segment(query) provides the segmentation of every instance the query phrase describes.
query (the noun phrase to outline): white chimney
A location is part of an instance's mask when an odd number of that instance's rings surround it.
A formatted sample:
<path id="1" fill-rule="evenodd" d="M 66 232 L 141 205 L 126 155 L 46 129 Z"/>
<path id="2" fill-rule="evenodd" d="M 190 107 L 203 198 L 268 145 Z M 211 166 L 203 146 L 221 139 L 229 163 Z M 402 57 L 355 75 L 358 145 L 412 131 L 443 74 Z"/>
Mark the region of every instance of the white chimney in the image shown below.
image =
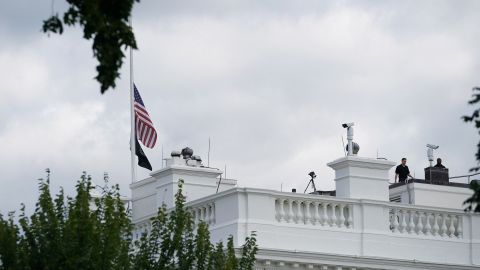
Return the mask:
<path id="1" fill-rule="evenodd" d="M 162 169 L 152 172 L 150 177 L 131 184 L 130 187 L 132 191 L 132 201 L 133 213 L 132 220 L 136 222 L 146 217 L 156 214 L 158 208 L 164 204 L 169 208 L 174 206 L 174 199 L 175 195 L 178 190 L 178 183 L 181 178 L 184 182 L 183 187 L 183 193 L 186 197 L 187 202 L 208 196 L 216 193 L 219 180 L 219 176 L 223 173 L 220 169 L 204 167 L 199 156 L 192 156 L 193 151 L 189 148 L 185 148 L 181 151 L 172 151 L 171 158 L 166 159 L 166 167 Z M 218 190 L 220 192 L 232 188 L 236 186 L 236 180 L 228 179 L 222 179 L 221 183 Z"/>
<path id="2" fill-rule="evenodd" d="M 384 160 L 349 155 L 328 163 L 328 166 L 335 170 L 336 196 L 345 198 L 366 199 L 389 201 L 389 171 L 395 164 L 395 162 Z"/>

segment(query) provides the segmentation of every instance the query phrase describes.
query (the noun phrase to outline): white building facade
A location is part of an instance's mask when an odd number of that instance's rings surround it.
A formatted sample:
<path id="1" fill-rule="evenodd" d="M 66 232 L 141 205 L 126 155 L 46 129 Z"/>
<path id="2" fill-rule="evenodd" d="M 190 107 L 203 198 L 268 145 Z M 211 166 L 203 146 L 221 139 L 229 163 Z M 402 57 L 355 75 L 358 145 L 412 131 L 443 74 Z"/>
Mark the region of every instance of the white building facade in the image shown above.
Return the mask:
<path id="1" fill-rule="evenodd" d="M 393 186 L 389 185 L 389 171 L 395 165 L 391 161 L 359 157 L 351 154 L 326 164 L 335 171 L 336 196 L 294 193 L 252 188 L 237 188 L 235 180 L 222 179 L 219 186 L 221 170 L 204 167 L 199 159 L 188 155 L 182 156 L 177 152 L 172 152 L 172 158 L 167 160 L 167 167 L 152 173 L 151 177 L 131 184 L 132 194 L 132 217 L 137 237 L 143 231 L 148 230 L 150 225 L 149 219 L 156 215 L 158 207 L 164 204 L 172 206 L 179 179 L 183 179 L 187 205 L 194 215 L 196 224 L 202 220 L 208 222 L 213 242 L 224 241 L 231 234 L 234 238 L 235 246 L 240 248 L 244 240 L 252 231 L 256 231 L 259 250 L 255 269 L 281 270 L 292 269 L 350 270 L 369 269 L 480 269 L 480 215 L 462 211 L 462 202 L 473 193 L 465 187 L 442 186 L 416 182 Z M 392 197 L 397 202 L 389 202 Z"/>

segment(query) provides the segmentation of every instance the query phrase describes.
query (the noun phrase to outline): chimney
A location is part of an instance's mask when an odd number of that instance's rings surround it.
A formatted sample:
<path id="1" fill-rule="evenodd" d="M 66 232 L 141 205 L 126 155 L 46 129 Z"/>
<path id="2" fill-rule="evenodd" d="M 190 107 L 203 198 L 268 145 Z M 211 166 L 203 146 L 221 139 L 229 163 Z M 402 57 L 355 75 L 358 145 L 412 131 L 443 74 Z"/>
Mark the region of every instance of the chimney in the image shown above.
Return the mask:
<path id="1" fill-rule="evenodd" d="M 130 185 L 132 192 L 132 207 L 136 209 L 136 216 L 132 217 L 134 221 L 153 213 L 164 204 L 169 208 L 174 206 L 174 196 L 178 189 L 178 183 L 181 178 L 184 182 L 183 187 L 183 193 L 186 197 L 187 202 L 208 196 L 216 193 L 219 182 L 219 176 L 224 172 L 215 168 L 208 168 L 203 165 L 201 157 L 197 155 L 193 155 L 193 149 L 186 147 L 180 151 L 171 151 L 171 157 L 166 159 L 166 167 L 151 173 L 149 178 L 141 180 Z M 222 179 L 219 187 L 219 191 L 223 191 L 232 188 L 236 186 L 236 180 L 230 179 Z M 152 205 L 148 210 L 144 205 Z"/>
<path id="2" fill-rule="evenodd" d="M 391 161 L 349 155 L 326 164 L 335 171 L 336 196 L 345 198 L 366 199 L 389 201 L 389 170 L 396 164 Z"/>

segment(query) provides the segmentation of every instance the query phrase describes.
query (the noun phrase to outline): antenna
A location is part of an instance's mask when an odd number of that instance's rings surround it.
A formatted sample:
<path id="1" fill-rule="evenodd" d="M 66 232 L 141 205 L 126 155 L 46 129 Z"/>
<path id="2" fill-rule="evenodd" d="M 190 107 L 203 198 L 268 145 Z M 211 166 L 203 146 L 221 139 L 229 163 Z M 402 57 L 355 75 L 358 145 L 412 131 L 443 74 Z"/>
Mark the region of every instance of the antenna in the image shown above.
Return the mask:
<path id="1" fill-rule="evenodd" d="M 225 163 L 224 175 L 225 173 L 225 179 L 227 179 L 227 166 Z"/>
<path id="2" fill-rule="evenodd" d="M 347 155 L 347 154 L 344 142 L 343 136 L 341 136 L 342 142 L 342 148 L 345 155 L 346 157 Z"/>
<path id="3" fill-rule="evenodd" d="M 208 148 L 207 163 L 207 167 L 211 167 L 210 166 L 209 162 L 210 158 L 211 142 L 210 136 L 208 139 Z"/>

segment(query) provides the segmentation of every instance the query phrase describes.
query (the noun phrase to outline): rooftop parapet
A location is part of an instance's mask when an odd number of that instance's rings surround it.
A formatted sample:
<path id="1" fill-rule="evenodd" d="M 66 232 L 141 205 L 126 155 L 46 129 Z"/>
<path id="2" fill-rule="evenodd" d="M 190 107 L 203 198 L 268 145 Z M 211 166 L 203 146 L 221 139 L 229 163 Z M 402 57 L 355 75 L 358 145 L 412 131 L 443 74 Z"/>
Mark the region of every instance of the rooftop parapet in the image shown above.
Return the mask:
<path id="1" fill-rule="evenodd" d="M 297 263 L 306 263 L 312 254 L 334 254 L 348 257 L 352 262 L 364 258 L 377 258 L 370 263 L 381 265 L 385 260 L 398 262 L 394 268 L 372 267 L 367 269 L 422 269 L 427 266 L 431 269 L 447 269 L 438 266 L 447 264 L 453 269 L 472 269 L 480 266 L 480 232 L 476 229 L 480 224 L 480 216 L 459 210 L 435 207 L 407 205 L 367 199 L 349 199 L 298 193 L 286 193 L 269 190 L 246 188 L 235 188 L 191 202 L 187 204 L 194 217 L 196 224 L 203 220 L 209 224 L 213 242 L 225 240 L 227 235 L 233 235 L 236 247 L 241 247 L 242 241 L 252 231 L 256 231 L 260 250 L 266 253 L 295 250 L 295 258 Z M 413 261 L 422 264 L 415 267 L 403 267 L 402 262 L 408 263 Z M 269 260 L 281 260 L 286 258 L 270 256 Z"/>

